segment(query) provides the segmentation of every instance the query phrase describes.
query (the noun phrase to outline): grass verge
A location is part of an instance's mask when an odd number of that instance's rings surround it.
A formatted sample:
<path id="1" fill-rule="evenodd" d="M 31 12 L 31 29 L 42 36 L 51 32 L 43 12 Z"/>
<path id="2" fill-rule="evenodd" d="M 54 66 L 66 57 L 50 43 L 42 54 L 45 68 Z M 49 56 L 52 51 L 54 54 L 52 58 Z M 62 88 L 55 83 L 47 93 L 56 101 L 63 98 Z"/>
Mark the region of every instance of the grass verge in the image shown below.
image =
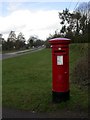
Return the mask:
<path id="1" fill-rule="evenodd" d="M 17 58 L 12 58 L 4 60 L 3 61 L 2 78 L 3 92 L 2 97 L 3 95 L 3 107 L 15 108 L 18 109 L 36 111 L 42 112 L 45 111 L 55 111 L 63 109 L 73 110 L 78 108 L 83 110 L 87 110 L 88 106 L 88 96 L 87 91 L 83 90 L 81 90 L 75 85 L 71 83 L 70 86 L 71 94 L 71 98 L 69 101 L 60 103 L 61 104 L 53 104 L 52 101 L 52 90 L 51 92 L 52 84 L 51 86 L 52 81 L 51 55 L 51 50 L 49 49 L 45 49 L 41 51 L 39 51 L 34 53 L 16 57 Z M 72 49 L 72 47 L 71 46 L 70 59 L 70 74 L 74 66 L 76 59 L 78 59 L 79 56 L 80 58 L 81 53 L 79 53 L 79 49 Z"/>

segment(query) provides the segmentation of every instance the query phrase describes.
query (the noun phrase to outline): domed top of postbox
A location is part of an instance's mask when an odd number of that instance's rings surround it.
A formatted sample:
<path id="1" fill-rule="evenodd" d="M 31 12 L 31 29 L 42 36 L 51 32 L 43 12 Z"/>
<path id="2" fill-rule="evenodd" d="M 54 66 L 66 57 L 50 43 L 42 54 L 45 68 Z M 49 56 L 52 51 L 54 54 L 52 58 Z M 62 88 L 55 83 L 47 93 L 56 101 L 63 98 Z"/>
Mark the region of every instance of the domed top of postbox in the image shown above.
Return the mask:
<path id="1" fill-rule="evenodd" d="M 69 44 L 70 43 L 70 39 L 64 38 L 52 38 L 54 39 L 50 39 L 49 42 L 49 43 L 53 45 L 54 44 Z"/>

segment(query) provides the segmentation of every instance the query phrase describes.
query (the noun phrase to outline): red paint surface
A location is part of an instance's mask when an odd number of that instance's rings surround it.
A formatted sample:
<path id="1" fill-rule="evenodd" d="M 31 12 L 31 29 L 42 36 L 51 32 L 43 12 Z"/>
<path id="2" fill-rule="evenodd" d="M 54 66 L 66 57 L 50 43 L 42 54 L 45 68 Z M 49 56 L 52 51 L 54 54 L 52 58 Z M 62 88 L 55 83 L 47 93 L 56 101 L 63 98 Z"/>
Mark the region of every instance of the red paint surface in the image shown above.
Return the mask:
<path id="1" fill-rule="evenodd" d="M 67 92 L 69 89 L 69 47 L 70 39 L 62 38 L 57 38 L 49 40 L 49 42 L 52 46 L 52 91 L 57 92 Z M 63 56 L 63 65 L 57 65 L 57 56 Z M 58 49 L 61 48 L 61 50 Z"/>

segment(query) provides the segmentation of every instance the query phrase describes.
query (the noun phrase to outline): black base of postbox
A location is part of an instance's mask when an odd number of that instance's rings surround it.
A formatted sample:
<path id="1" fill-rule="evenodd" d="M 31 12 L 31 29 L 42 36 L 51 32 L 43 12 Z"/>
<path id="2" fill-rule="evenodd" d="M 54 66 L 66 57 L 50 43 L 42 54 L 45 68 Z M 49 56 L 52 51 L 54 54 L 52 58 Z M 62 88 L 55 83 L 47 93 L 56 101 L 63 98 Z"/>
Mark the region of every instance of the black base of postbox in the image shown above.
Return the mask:
<path id="1" fill-rule="evenodd" d="M 52 101 L 55 103 L 59 103 L 63 101 L 66 101 L 70 99 L 70 91 L 64 92 L 56 92 L 52 91 Z"/>

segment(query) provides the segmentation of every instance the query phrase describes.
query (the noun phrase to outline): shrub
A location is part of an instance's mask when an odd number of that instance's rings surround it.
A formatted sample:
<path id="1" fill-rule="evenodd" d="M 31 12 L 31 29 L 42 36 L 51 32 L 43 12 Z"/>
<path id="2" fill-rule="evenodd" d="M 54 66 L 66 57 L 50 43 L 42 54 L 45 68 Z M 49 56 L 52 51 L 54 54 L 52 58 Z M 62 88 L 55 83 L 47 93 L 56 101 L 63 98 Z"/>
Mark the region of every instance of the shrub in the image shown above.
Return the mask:
<path id="1" fill-rule="evenodd" d="M 72 73 L 73 78 L 73 82 L 77 84 L 82 87 L 83 86 L 88 86 L 90 83 L 89 84 L 88 72 L 90 69 L 88 65 L 88 59 L 89 59 L 87 55 L 86 55 L 82 57 L 77 60 L 75 67 Z"/>

